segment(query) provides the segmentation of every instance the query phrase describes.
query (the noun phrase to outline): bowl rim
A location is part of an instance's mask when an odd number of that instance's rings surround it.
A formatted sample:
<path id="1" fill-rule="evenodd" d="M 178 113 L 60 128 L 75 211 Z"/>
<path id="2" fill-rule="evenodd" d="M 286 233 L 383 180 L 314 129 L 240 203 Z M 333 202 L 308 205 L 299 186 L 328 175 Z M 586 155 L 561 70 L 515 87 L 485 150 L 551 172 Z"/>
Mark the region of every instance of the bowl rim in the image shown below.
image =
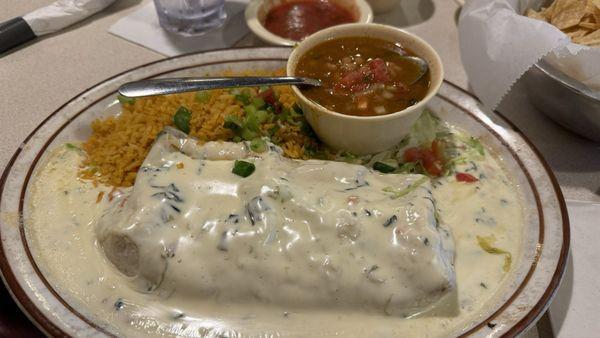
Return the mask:
<path id="1" fill-rule="evenodd" d="M 273 33 L 266 29 L 259 19 L 258 14 L 259 9 L 264 5 L 265 0 L 251 0 L 246 7 L 245 12 L 245 19 L 248 26 L 251 31 L 262 40 L 276 45 L 287 46 L 293 46 L 300 43 L 302 41 L 298 41 L 284 38 Z M 357 6 L 359 16 L 357 19 L 356 23 L 371 23 L 373 20 L 373 13 L 372 9 L 366 0 L 353 0 Z"/>
<path id="2" fill-rule="evenodd" d="M 546 75 L 554 80 L 564 87 L 589 100 L 596 103 L 600 104 L 600 93 L 596 94 L 590 89 L 586 86 L 568 75 L 552 66 L 547 62 L 542 59 L 533 65 L 535 67 Z"/>
<path id="3" fill-rule="evenodd" d="M 417 103 L 402 110 L 383 115 L 369 116 L 364 116 L 348 115 L 330 110 L 304 96 L 296 85 L 291 86 L 294 93 L 298 98 L 308 104 L 311 108 L 330 115 L 351 120 L 374 121 L 391 120 L 425 108 L 426 104 L 437 94 L 444 80 L 444 68 L 441 58 L 435 49 L 426 41 L 417 35 L 396 27 L 382 24 L 370 23 L 349 23 L 330 27 L 315 33 L 308 37 L 296 46 L 288 59 L 286 70 L 287 76 L 293 76 L 290 61 L 294 58 L 299 58 L 298 51 L 301 44 L 320 39 L 324 42 L 339 37 L 335 31 L 340 31 L 357 27 L 367 27 L 376 29 L 382 31 L 384 30 L 396 34 L 400 37 L 404 38 L 409 37 L 415 40 L 426 49 L 431 54 L 433 62 L 437 63 L 440 70 L 440 76 L 436 79 L 431 79 L 429 90 L 426 96 Z M 360 32 L 356 36 L 363 36 Z"/>

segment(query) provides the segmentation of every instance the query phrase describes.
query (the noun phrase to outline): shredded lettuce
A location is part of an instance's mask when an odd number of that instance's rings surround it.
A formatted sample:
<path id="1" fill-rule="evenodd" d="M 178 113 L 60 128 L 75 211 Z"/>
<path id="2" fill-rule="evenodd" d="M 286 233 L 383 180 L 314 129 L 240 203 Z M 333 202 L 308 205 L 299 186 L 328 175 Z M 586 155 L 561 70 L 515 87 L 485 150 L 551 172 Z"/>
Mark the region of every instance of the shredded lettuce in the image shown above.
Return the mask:
<path id="1" fill-rule="evenodd" d="M 387 187 L 383 188 L 383 192 L 387 192 L 392 194 L 391 198 L 396 199 L 406 195 L 415 190 L 429 179 L 429 178 L 425 176 L 420 178 L 416 181 L 406 187 L 407 188 L 400 189 L 392 187 Z"/>
<path id="2" fill-rule="evenodd" d="M 504 263 L 503 268 L 504 272 L 508 272 L 510 270 L 512 262 L 512 257 L 511 253 L 507 251 L 493 246 L 493 244 L 496 240 L 494 234 L 489 236 L 476 236 L 478 243 L 482 250 L 483 250 L 490 254 L 500 255 L 504 255 Z"/>
<path id="3" fill-rule="evenodd" d="M 71 143 L 66 143 L 65 146 L 67 149 L 72 150 L 81 150 L 81 148 Z"/>
<path id="4" fill-rule="evenodd" d="M 438 132 L 440 132 L 442 128 L 444 128 L 443 124 L 438 117 L 428 110 L 425 110 L 413 125 L 411 128 L 409 136 L 412 143 L 418 146 L 430 146 L 433 140 L 436 139 Z"/>
<path id="5" fill-rule="evenodd" d="M 482 145 L 480 141 L 476 138 L 471 136 L 468 139 L 465 143 L 472 148 L 480 155 L 485 155 L 484 147 Z"/>

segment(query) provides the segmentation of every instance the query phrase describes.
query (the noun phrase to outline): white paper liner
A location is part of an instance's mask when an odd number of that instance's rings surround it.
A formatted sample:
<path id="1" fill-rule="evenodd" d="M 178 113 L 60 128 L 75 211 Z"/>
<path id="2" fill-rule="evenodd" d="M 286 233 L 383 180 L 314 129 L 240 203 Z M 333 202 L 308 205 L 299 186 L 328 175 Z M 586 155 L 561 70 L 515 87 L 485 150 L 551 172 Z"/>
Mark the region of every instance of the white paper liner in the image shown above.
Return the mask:
<path id="1" fill-rule="evenodd" d="M 512 86 L 529 68 L 543 57 L 554 67 L 586 85 L 591 89 L 600 92 L 600 49 L 571 43 L 570 38 L 551 24 L 521 15 L 528 8 L 538 9 L 543 0 L 471 0 L 463 7 L 459 22 L 459 38 L 462 61 L 470 82 L 475 93 L 488 108 L 495 109 L 502 99 Z"/>

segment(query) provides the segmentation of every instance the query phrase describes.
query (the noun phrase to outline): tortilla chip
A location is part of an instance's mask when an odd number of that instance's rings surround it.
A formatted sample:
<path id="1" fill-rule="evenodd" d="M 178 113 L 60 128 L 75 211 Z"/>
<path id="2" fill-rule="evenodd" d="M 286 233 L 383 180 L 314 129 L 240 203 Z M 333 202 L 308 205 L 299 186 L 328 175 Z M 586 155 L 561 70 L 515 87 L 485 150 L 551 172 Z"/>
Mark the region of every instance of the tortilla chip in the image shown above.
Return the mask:
<path id="1" fill-rule="evenodd" d="M 579 38 L 573 39 L 573 42 L 576 43 L 589 46 L 593 45 L 600 44 L 600 30 L 598 30 Z"/>
<path id="2" fill-rule="evenodd" d="M 574 41 L 576 39 L 581 38 L 590 32 L 589 30 L 580 28 L 581 27 L 573 27 L 562 31 L 570 38 Z"/>
<path id="3" fill-rule="evenodd" d="M 559 1 L 554 1 L 549 7 L 544 9 L 543 11 L 545 16 L 550 19 L 554 14 L 557 6 L 557 2 Z"/>
<path id="4" fill-rule="evenodd" d="M 595 30 L 600 29 L 600 24 L 587 22 L 580 22 L 578 26 L 584 28 L 591 30 Z"/>
<path id="5" fill-rule="evenodd" d="M 586 5 L 585 13 L 586 12 L 587 14 L 585 15 L 588 15 L 593 13 L 596 7 L 594 3 L 594 1 L 599 1 L 597 0 L 587 0 Z"/>
<path id="6" fill-rule="evenodd" d="M 600 0 L 588 0 L 586 8 L 586 11 L 590 17 L 592 17 L 596 23 L 600 23 Z"/>
<path id="7" fill-rule="evenodd" d="M 539 12 L 529 8 L 525 13 L 528 17 L 550 23 L 559 29 L 569 37 L 573 43 L 576 43 L 591 46 L 596 46 L 600 45 L 600 0 L 556 0 L 547 8 L 542 8 Z"/>
<path id="8" fill-rule="evenodd" d="M 530 18 L 531 18 L 543 21 L 548 22 L 548 19 L 540 12 L 536 12 L 536 11 L 532 9 L 528 9 L 527 13 L 525 14 Z"/>
<path id="9" fill-rule="evenodd" d="M 571 27 L 578 25 L 578 24 L 586 13 L 585 11 L 587 3 L 580 0 L 556 0 L 555 2 L 556 6 L 554 14 L 550 21 L 553 25 L 562 30 Z"/>

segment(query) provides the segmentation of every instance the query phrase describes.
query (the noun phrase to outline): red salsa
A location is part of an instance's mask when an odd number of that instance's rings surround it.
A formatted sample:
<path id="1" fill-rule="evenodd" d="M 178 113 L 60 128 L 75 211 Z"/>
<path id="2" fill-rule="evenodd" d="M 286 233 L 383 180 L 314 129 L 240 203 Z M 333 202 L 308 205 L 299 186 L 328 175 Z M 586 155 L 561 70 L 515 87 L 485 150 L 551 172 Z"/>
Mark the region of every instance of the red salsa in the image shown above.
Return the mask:
<path id="1" fill-rule="evenodd" d="M 356 18 L 349 10 L 328 0 L 300 0 L 298 1 L 285 2 L 272 8 L 268 13 L 265 20 L 265 26 L 267 30 L 279 36 L 289 39 L 299 41 L 311 34 L 328 27 L 341 24 L 355 22 Z"/>

